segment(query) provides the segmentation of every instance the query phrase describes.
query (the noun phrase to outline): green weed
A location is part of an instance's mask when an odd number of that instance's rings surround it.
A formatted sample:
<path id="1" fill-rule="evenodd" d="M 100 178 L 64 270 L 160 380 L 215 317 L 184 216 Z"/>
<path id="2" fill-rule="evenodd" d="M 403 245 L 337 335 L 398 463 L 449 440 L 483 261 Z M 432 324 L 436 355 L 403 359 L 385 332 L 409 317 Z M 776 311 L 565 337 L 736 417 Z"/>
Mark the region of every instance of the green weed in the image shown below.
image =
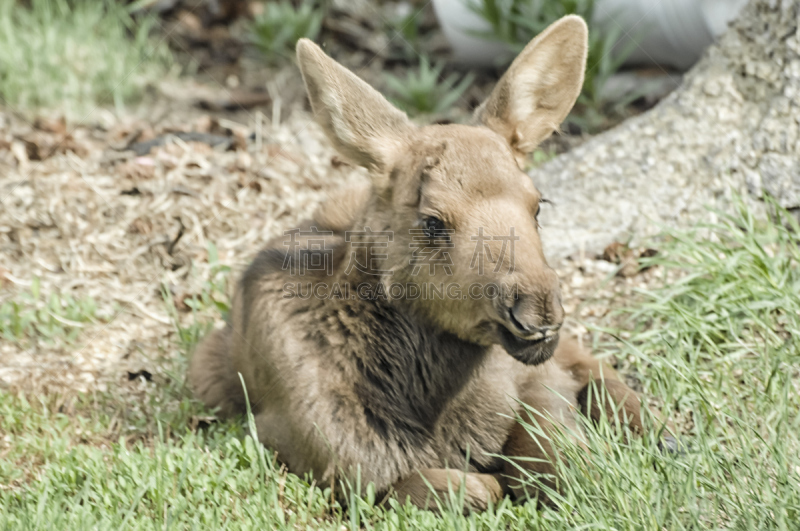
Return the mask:
<path id="1" fill-rule="evenodd" d="M 215 320 L 227 320 L 230 308 L 228 284 L 231 270 L 229 266 L 220 263 L 217 249 L 213 242 L 207 242 L 208 260 L 210 267 L 207 278 L 203 280 L 197 294 L 183 300 L 191 311 L 191 319 L 188 323 L 184 323 L 180 316 L 172 295 L 167 286 L 162 286 L 162 294 L 167 310 L 175 325 L 181 349 L 184 353 L 188 353 L 212 327 Z"/>
<path id="2" fill-rule="evenodd" d="M 7 104 L 23 110 L 32 110 L 43 107 L 64 110 L 72 117 L 81 118 L 96 105 L 114 104 L 118 108 L 141 97 L 146 87 L 162 79 L 172 65 L 172 56 L 164 42 L 152 40 L 150 34 L 156 20 L 152 17 L 132 18 L 122 3 L 111 0 L 33 0 L 24 3 L 16 0 L 0 0 L 0 96 Z"/>
<path id="3" fill-rule="evenodd" d="M 62 342 L 73 343 L 83 327 L 98 320 L 96 302 L 90 297 L 74 297 L 70 294 L 53 292 L 48 295 L 41 293 L 39 278 L 34 278 L 30 290 L 0 304 L 0 337 L 8 341 L 25 344 L 38 339 L 42 339 L 49 343 Z"/>
<path id="4" fill-rule="evenodd" d="M 617 355 L 627 367 L 624 372 L 641 380 L 645 395 L 661 399 L 663 416 L 674 417 L 688 434 L 683 437 L 682 453 L 672 454 L 659 450 L 656 437 L 632 438 L 613 433 L 608 424 L 587 427 L 591 464 L 583 466 L 584 449 L 565 437 L 559 443 L 566 453 L 561 468 L 564 490 L 555 495 L 565 525 L 575 528 L 588 527 L 607 529 L 795 529 L 800 513 L 800 394 L 796 385 L 800 378 L 800 227 L 790 214 L 771 203 L 772 221 L 757 220 L 740 202 L 737 215 L 717 214 L 721 221 L 687 231 L 670 231 L 660 255 L 649 260 L 664 271 L 665 287 L 655 291 L 640 291 L 640 301 L 621 311 L 624 328 L 603 330 L 619 338 Z"/>
<path id="5" fill-rule="evenodd" d="M 251 31 L 251 41 L 265 56 L 272 64 L 278 64 L 292 58 L 296 42 L 301 38 L 316 40 L 319 34 L 325 14 L 325 8 L 319 0 L 303 0 L 297 7 L 289 0 L 274 1 L 264 3 L 262 12 L 254 20 Z"/>
<path id="6" fill-rule="evenodd" d="M 460 75 L 455 72 L 440 80 L 443 68 L 441 64 L 432 66 L 428 58 L 423 55 L 420 59 L 419 68 L 415 71 L 410 69 L 404 78 L 397 77 L 389 74 L 385 75 L 385 81 L 391 95 L 390 98 L 395 105 L 412 115 L 435 115 L 445 113 L 463 94 L 474 80 L 474 76 L 471 72 L 459 79 Z"/>

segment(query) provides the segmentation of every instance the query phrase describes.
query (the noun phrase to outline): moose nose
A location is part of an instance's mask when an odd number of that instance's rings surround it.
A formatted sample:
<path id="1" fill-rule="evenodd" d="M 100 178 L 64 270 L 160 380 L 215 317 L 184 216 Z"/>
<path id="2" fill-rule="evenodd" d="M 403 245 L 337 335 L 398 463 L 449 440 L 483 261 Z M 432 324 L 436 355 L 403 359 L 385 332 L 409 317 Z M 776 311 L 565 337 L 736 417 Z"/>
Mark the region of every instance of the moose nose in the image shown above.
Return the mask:
<path id="1" fill-rule="evenodd" d="M 561 326 L 563 318 L 563 311 L 559 300 L 548 300 L 553 296 L 537 297 L 528 296 L 526 297 L 519 297 L 515 300 L 514 304 L 508 311 L 508 320 L 515 329 L 516 333 L 528 339 L 535 340 L 553 336 L 557 334 Z"/>

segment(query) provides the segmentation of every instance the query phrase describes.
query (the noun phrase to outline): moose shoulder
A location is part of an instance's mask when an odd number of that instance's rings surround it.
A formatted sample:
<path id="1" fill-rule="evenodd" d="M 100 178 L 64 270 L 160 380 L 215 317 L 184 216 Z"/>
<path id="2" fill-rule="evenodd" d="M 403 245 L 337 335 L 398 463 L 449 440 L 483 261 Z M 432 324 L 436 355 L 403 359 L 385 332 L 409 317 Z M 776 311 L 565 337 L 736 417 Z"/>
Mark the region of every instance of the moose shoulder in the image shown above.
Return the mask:
<path id="1" fill-rule="evenodd" d="M 580 17 L 567 16 L 550 26 L 522 51 L 487 100 L 476 110 L 474 124 L 417 127 L 373 89 L 306 39 L 298 42 L 297 57 L 316 119 L 340 153 L 369 170 L 371 186 L 328 199 L 311 222 L 271 242 L 244 274 L 235 293 L 230 324 L 206 338 L 192 357 L 188 379 L 197 396 L 224 415 L 240 414 L 246 406 L 238 375 L 244 379 L 261 440 L 296 474 L 312 473 L 323 484 L 360 475 L 362 485 L 372 481 L 377 489 L 427 508 L 432 495 L 464 485 L 468 504 L 477 510 L 507 494 L 523 499 L 526 494 L 519 480 L 524 470 L 552 474 L 553 451 L 546 437 L 536 441 L 514 419 L 525 403 L 541 413 L 536 419 L 546 432 L 560 424 L 576 431 L 575 410 L 599 417 L 599 408 L 588 408 L 588 386 L 603 385 L 626 412 L 626 421 L 639 429 L 638 400 L 613 372 L 558 334 L 564 318 L 558 280 L 542 253 L 537 218 L 541 196 L 517 162 L 561 124 L 580 93 L 586 57 L 587 29 Z M 497 455 L 538 459 L 513 462 Z"/>

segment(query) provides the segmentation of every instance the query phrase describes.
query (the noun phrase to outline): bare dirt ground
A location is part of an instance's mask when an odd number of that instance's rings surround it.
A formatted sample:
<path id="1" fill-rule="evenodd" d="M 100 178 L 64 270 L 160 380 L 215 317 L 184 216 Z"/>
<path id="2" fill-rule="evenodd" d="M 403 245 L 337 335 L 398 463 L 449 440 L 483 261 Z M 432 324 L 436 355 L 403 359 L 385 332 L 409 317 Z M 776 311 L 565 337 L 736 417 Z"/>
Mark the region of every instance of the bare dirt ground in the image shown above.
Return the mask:
<path id="1" fill-rule="evenodd" d="M 222 302 L 233 281 L 266 242 L 310 215 L 329 191 L 365 180 L 365 172 L 344 162 L 337 156 L 306 108 L 297 73 L 287 73 L 281 91 L 290 97 L 267 115 L 258 110 L 207 111 L 191 102 L 223 100 L 231 94 L 217 84 L 186 80 L 164 85 L 161 96 L 123 119 L 98 111 L 92 125 L 68 126 L 60 119 L 30 121 L 0 109 L 0 305 L 30 292 L 37 277 L 42 295 L 33 305 L 46 312 L 49 294 L 69 295 L 76 299 L 91 297 L 98 306 L 94 318 L 78 323 L 57 316 L 64 328 L 81 328 L 75 341 L 49 341 L 35 334 L 23 341 L 3 340 L 0 346 L 0 387 L 56 393 L 111 389 L 140 374 L 156 372 L 161 362 L 181 355 L 175 319 L 187 325 L 199 317 L 190 308 L 193 297 L 208 289 L 220 264 L 232 268 L 227 284 L 211 295 Z M 558 263 L 572 332 L 590 340 L 585 325 L 601 320 L 630 295 L 634 288 L 652 280 L 653 273 L 636 274 L 636 267 L 622 267 L 624 275 L 616 275 L 618 257 L 608 256 L 609 261 L 578 253 Z M 220 320 L 218 312 L 203 311 L 199 318 Z"/>

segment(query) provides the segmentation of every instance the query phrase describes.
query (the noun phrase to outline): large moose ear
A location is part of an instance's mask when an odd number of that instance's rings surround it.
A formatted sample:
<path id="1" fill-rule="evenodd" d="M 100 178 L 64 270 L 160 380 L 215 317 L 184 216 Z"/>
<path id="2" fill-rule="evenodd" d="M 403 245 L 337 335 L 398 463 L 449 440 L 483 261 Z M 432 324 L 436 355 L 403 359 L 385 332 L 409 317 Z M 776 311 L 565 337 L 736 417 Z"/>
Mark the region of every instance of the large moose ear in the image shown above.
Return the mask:
<path id="1" fill-rule="evenodd" d="M 588 29 L 582 18 L 570 14 L 552 24 L 528 44 L 513 62 L 488 98 L 475 112 L 475 121 L 488 127 L 504 137 L 517 154 L 528 154 L 543 140 L 559 127 L 573 106 L 582 88 L 588 45 Z"/>
<path id="2" fill-rule="evenodd" d="M 382 171 L 389 166 L 407 141 L 413 126 L 405 114 L 393 106 L 378 92 L 350 71 L 326 55 L 318 46 L 308 39 L 300 39 L 296 45 L 298 63 L 306 86 L 312 109 L 317 120 L 340 153 L 354 162 L 371 170 Z"/>

